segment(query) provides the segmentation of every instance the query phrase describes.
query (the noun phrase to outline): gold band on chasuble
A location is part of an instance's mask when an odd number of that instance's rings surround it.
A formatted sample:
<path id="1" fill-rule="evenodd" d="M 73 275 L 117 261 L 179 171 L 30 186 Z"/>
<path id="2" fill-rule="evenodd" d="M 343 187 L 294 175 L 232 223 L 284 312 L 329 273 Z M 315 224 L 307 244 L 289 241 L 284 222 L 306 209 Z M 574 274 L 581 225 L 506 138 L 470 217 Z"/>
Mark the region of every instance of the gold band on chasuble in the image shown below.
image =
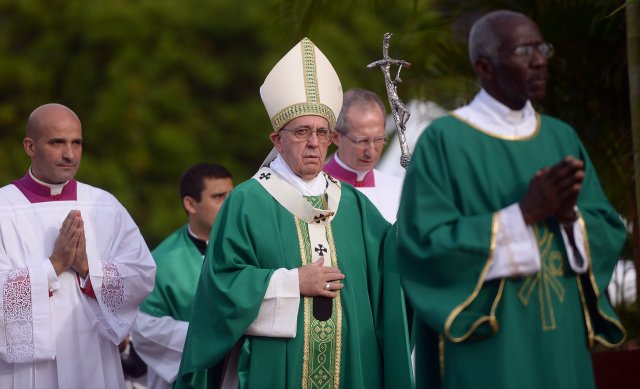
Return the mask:
<path id="1" fill-rule="evenodd" d="M 612 348 L 620 346 L 627 337 L 627 333 L 621 322 L 615 318 L 608 315 L 604 312 L 598 302 L 596 303 L 598 314 L 604 319 L 618 328 L 622 335 L 621 339 L 617 342 L 613 343 L 610 342 L 602 336 L 596 334 L 593 325 L 589 311 L 584 290 L 581 283 L 581 277 L 577 274 L 576 279 L 584 314 L 588 337 L 588 343 L 590 349 L 595 347 L 595 343 L 597 342 L 608 348 Z M 589 238 L 585 222 L 580 212 L 578 210 L 578 222 L 584 237 L 586 256 L 589 264 L 588 271 L 588 277 L 592 288 L 595 295 L 596 301 L 600 298 L 600 292 L 593 271 L 591 253 L 589 242 Z"/>
<path id="2" fill-rule="evenodd" d="M 325 174 L 327 189 L 324 195 L 304 197 L 269 167 L 263 167 L 253 177 L 286 209 L 294 215 L 300 250 L 301 264 L 306 265 L 317 261 L 321 256 L 325 258 L 324 266 L 337 267 L 337 260 L 331 226 L 330 222 L 337 212 L 341 193 L 340 185 L 337 181 Z M 313 298 L 304 296 L 304 339 L 302 385 L 302 389 L 319 389 L 338 388 L 340 383 L 342 327 L 342 310 L 340 294 L 332 300 L 331 316 L 328 320 L 320 321 L 313 317 Z"/>
<path id="3" fill-rule="evenodd" d="M 304 344 L 302 382 L 302 389 L 338 388 L 340 383 L 342 320 L 342 311 L 340 294 L 335 298 L 331 300 L 332 305 L 331 316 L 328 320 L 322 321 L 317 320 L 313 314 L 314 298 L 304 296 Z M 308 224 L 297 218 L 295 219 L 301 253 L 302 264 L 307 265 L 317 260 L 320 256 L 324 256 L 326 266 L 330 262 L 331 266 L 337 267 L 337 259 L 335 255 L 335 248 L 330 224 L 321 225 L 316 223 Z M 322 249 L 322 243 L 318 243 L 318 238 L 327 242 L 326 251 Z M 309 197 L 310 201 L 323 201 L 320 196 Z"/>
<path id="4" fill-rule="evenodd" d="M 483 315 L 470 325 L 466 332 L 460 336 L 454 336 L 452 332 L 453 323 L 464 310 L 471 305 L 478 296 L 484 284 L 489 269 L 493 263 L 493 259 L 499 225 L 499 218 L 497 212 L 493 214 L 491 224 L 491 237 L 489 254 L 472 293 L 460 304 L 453 309 L 449 314 L 444 324 L 444 331 L 443 333 L 447 340 L 453 343 L 459 343 L 465 341 L 470 338 L 475 330 L 481 325 L 488 323 L 494 334 L 498 332 L 499 328 L 498 322 L 496 316 L 496 310 L 500 301 L 504 289 L 505 279 L 501 281 L 490 310 L 489 315 Z"/>

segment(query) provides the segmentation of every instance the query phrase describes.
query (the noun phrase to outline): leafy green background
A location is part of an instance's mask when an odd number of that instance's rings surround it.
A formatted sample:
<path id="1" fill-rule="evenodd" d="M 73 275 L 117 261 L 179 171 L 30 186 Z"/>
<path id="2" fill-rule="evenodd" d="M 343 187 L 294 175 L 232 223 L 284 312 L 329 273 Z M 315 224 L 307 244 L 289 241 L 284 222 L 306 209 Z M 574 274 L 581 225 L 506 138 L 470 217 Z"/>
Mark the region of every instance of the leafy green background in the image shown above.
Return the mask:
<path id="1" fill-rule="evenodd" d="M 412 67 L 403 71 L 399 93 L 405 102 L 413 98 L 430 99 L 450 110 L 472 99 L 478 87 L 467 58 L 466 37 L 471 24 L 482 12 L 504 7 L 525 12 L 537 20 L 546 39 L 555 44 L 557 54 L 550 63 L 551 82 L 547 100 L 537 108 L 568 121 L 579 131 L 591 154 L 612 202 L 627 219 L 634 219 L 633 170 L 628 101 L 624 11 L 609 16 L 623 1 L 586 0 L 548 1 L 407 1 L 321 0 L 293 1 L 257 0 L 234 1 L 172 0 L 20 0 L 0 0 L 0 185 L 25 174 L 29 162 L 21 147 L 28 115 L 37 105 L 55 101 L 71 107 L 83 121 L 85 148 L 78 179 L 113 192 L 130 211 L 151 248 L 185 220 L 178 197 L 177 181 L 187 166 L 200 161 L 213 161 L 229 166 L 237 183 L 250 177 L 271 147 L 268 137 L 270 124 L 257 92 L 265 76 L 279 58 L 305 35 L 314 41 L 333 63 L 346 89 L 359 86 L 385 94 L 381 71 L 365 69 L 367 64 L 382 57 L 382 34 L 392 31 L 391 56 L 412 62 Z"/>

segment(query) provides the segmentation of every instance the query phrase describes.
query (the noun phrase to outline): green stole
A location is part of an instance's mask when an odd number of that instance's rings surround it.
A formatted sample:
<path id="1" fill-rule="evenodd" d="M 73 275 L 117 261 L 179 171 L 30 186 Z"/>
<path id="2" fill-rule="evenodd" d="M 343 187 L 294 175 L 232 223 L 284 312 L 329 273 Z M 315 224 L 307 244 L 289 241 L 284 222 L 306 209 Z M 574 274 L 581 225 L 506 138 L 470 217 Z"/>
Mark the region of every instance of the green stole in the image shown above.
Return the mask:
<path id="1" fill-rule="evenodd" d="M 295 189 L 282 179 L 270 167 L 263 167 L 253 177 L 286 209 L 294 215 L 296 228 L 302 261 L 301 265 L 308 265 L 323 257 L 332 259 L 324 262 L 324 266 L 338 267 L 335 246 L 330 222 L 336 214 L 340 198 L 340 183 L 324 173 L 327 184 L 326 194 L 315 196 L 301 196 Z M 332 301 L 332 313 L 328 320 L 320 321 L 313 316 L 314 298 L 304 296 L 304 344 L 302 380 L 301 387 L 307 389 L 334 387 L 340 387 L 341 346 L 342 334 L 342 305 L 339 294 Z"/>

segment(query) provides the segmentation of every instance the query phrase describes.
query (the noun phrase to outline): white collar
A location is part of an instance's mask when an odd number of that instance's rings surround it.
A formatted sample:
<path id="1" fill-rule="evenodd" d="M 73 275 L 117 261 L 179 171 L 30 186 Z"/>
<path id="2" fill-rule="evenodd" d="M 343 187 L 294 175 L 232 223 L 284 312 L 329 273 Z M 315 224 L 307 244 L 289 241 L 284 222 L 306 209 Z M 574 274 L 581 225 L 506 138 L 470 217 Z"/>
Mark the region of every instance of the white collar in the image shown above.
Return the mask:
<path id="1" fill-rule="evenodd" d="M 308 196 L 316 196 L 324 193 L 327 187 L 327 183 L 323 175 L 320 173 L 314 178 L 310 180 L 304 180 L 293 172 L 289 166 L 286 163 L 279 153 L 276 158 L 270 163 L 269 167 L 273 170 L 288 183 L 296 189 L 301 195 Z"/>
<path id="2" fill-rule="evenodd" d="M 500 102 L 483 89 L 478 94 L 474 100 L 477 99 L 479 104 L 483 104 L 487 110 L 492 111 L 506 121 L 515 125 L 523 122 L 528 117 L 535 115 L 535 112 L 530 101 L 528 99 L 522 109 L 518 110 L 513 110 Z"/>
<path id="3" fill-rule="evenodd" d="M 205 241 L 207 244 L 208 246 L 209 241 L 208 239 L 204 240 L 197 236 L 191 229 L 189 224 L 187 224 L 188 234 L 195 239 L 202 241 Z"/>
<path id="4" fill-rule="evenodd" d="M 356 181 L 362 181 L 369 172 L 370 171 L 358 171 L 354 169 L 353 169 L 347 165 L 342 161 L 341 160 L 338 155 L 337 151 L 334 155 L 334 157 L 338 165 L 340 166 L 344 169 L 357 175 L 357 177 Z"/>
<path id="5" fill-rule="evenodd" d="M 50 184 L 42 181 L 37 178 L 33 175 L 31 167 L 29 169 L 29 174 L 32 179 L 39 184 L 47 187 L 50 188 L 50 196 L 54 196 L 58 195 L 62 193 L 64 187 L 69 181 L 59 184 Z"/>
<path id="6" fill-rule="evenodd" d="M 493 135 L 507 137 L 526 137 L 531 135 L 537 130 L 537 120 L 536 113 L 530 101 L 526 102 L 524 107 L 520 110 L 512 110 L 497 100 L 482 89 L 475 97 L 470 104 L 455 110 L 454 114 L 462 119 L 479 128 L 488 132 Z"/>

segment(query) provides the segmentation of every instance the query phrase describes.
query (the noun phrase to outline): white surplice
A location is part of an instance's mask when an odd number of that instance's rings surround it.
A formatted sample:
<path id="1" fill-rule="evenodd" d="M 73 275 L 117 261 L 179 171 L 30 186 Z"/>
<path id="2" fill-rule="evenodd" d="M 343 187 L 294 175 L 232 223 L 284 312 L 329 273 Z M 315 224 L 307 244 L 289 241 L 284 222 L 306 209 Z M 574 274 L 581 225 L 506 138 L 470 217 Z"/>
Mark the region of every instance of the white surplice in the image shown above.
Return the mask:
<path id="1" fill-rule="evenodd" d="M 391 223 L 395 223 L 401 195 L 403 182 L 404 178 L 375 169 L 364 171 L 359 171 L 352 168 L 342 161 L 336 152 L 325 166 L 324 171 L 341 181 L 348 183 L 354 186 L 361 192 L 366 195 L 369 199 L 376 207 L 387 221 Z M 361 185 L 372 175 L 373 178 L 368 185 Z M 347 178 L 349 174 L 353 175 L 350 180 Z"/>
<path id="2" fill-rule="evenodd" d="M 396 220 L 402 189 L 403 179 L 393 175 L 374 169 L 373 169 L 375 180 L 375 187 L 357 187 L 357 189 L 367 196 L 380 212 L 386 220 L 393 224 Z"/>
<path id="3" fill-rule="evenodd" d="M 124 387 L 124 379 L 117 345 L 127 336 L 138 311 L 138 306 L 154 286 L 155 264 L 137 226 L 122 205 L 108 192 L 77 182 L 77 200 L 32 203 L 12 184 L 0 189 L 0 388 L 54 388 L 111 389 Z M 70 210 L 79 210 L 83 218 L 89 267 L 89 278 L 97 299 L 89 297 L 82 292 L 75 271 L 68 270 L 51 279 L 49 258 L 63 221 Z"/>

